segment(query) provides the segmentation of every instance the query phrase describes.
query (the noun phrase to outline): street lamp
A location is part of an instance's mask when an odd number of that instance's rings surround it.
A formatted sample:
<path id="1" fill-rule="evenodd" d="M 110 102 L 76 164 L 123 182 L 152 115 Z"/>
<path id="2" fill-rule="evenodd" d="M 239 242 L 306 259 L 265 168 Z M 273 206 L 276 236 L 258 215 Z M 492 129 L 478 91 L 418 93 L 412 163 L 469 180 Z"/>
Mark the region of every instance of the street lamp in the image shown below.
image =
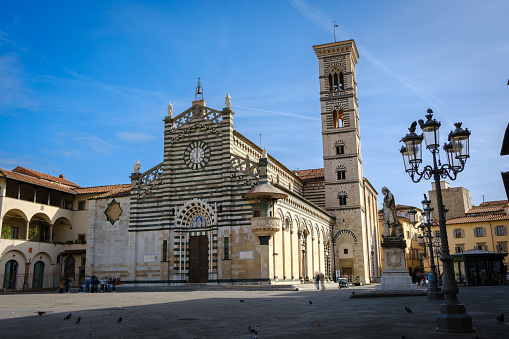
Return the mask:
<path id="1" fill-rule="evenodd" d="M 440 178 L 448 178 L 454 181 L 458 173 L 464 170 L 466 161 L 469 157 L 469 137 L 471 133 L 468 129 L 461 129 L 461 122 L 454 124 L 456 129 L 448 134 L 449 143 L 444 147 L 449 163 L 438 166 L 437 156 L 439 155 L 439 130 L 441 123 L 433 119 L 433 110 L 427 109 L 426 121 L 419 120 L 419 124 L 423 134 L 419 135 L 415 133 L 417 122 L 412 123 L 408 133 L 401 140 L 405 145 L 400 149 L 406 170 L 413 182 L 418 183 L 423 177 L 427 180 L 433 177 L 437 196 L 437 206 L 443 207 L 443 202 L 440 184 Z M 442 248 L 441 260 L 443 264 L 443 292 L 446 298 L 445 303 L 441 305 L 440 312 L 437 318 L 437 331 L 450 332 L 474 332 L 471 316 L 466 313 L 465 305 L 459 303 L 457 296 L 459 289 L 454 278 L 453 258 L 450 254 L 444 212 L 443 208 L 438 208 L 440 233 Z M 427 165 L 419 172 L 419 166 L 422 162 L 422 142 L 424 138 L 426 147 L 431 152 L 433 161 L 432 165 Z"/>
<path id="2" fill-rule="evenodd" d="M 430 206 L 431 202 L 427 198 L 425 194 L 422 202 L 423 206 L 422 219 L 422 224 L 416 227 L 417 222 L 415 216 L 415 214 L 418 212 L 412 208 L 409 212 L 410 218 L 410 222 L 414 228 L 420 228 L 428 239 L 428 250 L 430 259 L 431 277 L 429 281 L 430 285 L 428 291 L 428 300 L 444 300 L 444 295 L 441 290 L 438 284 L 434 254 L 431 230 L 431 223 L 433 210 Z"/>

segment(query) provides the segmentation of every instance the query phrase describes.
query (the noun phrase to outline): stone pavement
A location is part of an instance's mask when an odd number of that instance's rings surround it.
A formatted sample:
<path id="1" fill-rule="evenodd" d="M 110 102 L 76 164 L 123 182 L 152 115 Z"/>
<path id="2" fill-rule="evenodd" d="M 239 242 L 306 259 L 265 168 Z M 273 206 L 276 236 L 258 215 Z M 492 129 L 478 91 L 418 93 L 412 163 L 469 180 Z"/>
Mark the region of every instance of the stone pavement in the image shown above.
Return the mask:
<path id="1" fill-rule="evenodd" d="M 150 288 L 142 293 L 124 288 L 116 293 L 102 293 L 92 294 L 76 293 L 60 294 L 51 292 L 43 293 L 0 293 L 0 338 L 227 338 L 254 338 L 247 328 L 252 325 L 259 331 L 259 338 L 400 338 L 404 336 L 410 338 L 509 338 L 509 321 L 501 324 L 496 321 L 496 317 L 504 312 L 509 319 L 509 286 L 485 287 L 464 287 L 460 289 L 459 300 L 465 304 L 468 312 L 472 317 L 476 332 L 465 334 L 445 334 L 436 332 L 436 319 L 441 301 L 428 301 L 426 296 L 388 297 L 378 298 L 349 298 L 354 290 L 356 295 L 372 292 L 375 286 L 362 286 L 339 290 L 335 284 L 327 284 L 325 291 L 317 292 L 309 283 L 298 291 L 280 290 L 237 290 L 231 287 L 227 290 L 204 289 Z M 62 320 L 71 311 L 73 317 L 69 320 Z M 46 315 L 38 316 L 36 311 L 47 311 Z M 404 310 L 405 305 L 414 311 L 410 314 Z M 81 317 L 81 323 L 75 324 L 77 317 Z M 122 322 L 116 322 L 122 316 Z"/>

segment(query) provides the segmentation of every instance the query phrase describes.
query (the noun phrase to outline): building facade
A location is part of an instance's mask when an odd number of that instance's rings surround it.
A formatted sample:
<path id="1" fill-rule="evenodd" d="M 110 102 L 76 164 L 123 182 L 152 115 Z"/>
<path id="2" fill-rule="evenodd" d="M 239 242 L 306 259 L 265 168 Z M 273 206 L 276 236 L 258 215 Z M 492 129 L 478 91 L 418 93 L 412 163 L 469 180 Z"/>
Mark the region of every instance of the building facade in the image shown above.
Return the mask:
<path id="1" fill-rule="evenodd" d="M 106 195 L 92 199 L 87 248 L 87 273 L 97 275 L 121 275 L 125 282 L 143 284 L 166 282 L 174 284 L 202 282 L 227 283 L 291 283 L 312 280 L 315 272 L 323 272 L 328 279 L 335 277 L 336 269 L 356 283 L 370 283 L 380 276 L 380 261 L 376 206 L 376 191 L 362 175 L 355 75 L 355 66 L 358 56 L 354 40 L 314 46 L 319 62 L 324 168 L 313 170 L 291 171 L 233 128 L 234 111 L 228 94 L 223 110 L 208 108 L 198 85 L 195 99 L 190 108 L 174 117 L 171 104 L 164 122 L 164 157 L 161 163 L 140 174 L 136 166 L 131 178 L 131 190 L 113 196 Z M 122 212 L 117 219 L 108 222 L 103 211 L 114 202 Z"/>
<path id="2" fill-rule="evenodd" d="M 56 177 L 19 166 L 11 171 L 0 169 L 0 223 L 1 227 L 0 250 L 0 289 L 11 290 L 46 289 L 59 287 L 62 278 L 70 278 L 75 287 L 85 278 L 85 269 L 89 199 L 91 197 L 113 191 L 126 186 L 119 185 L 92 187 L 84 188 L 65 179 L 63 175 Z"/>

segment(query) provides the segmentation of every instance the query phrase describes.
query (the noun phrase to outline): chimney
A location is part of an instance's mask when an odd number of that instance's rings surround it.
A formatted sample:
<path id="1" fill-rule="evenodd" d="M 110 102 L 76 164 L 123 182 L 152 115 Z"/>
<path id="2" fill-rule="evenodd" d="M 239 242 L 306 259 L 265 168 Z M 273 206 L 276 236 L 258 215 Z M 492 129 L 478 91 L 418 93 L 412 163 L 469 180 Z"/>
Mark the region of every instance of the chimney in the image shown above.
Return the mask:
<path id="1" fill-rule="evenodd" d="M 61 174 L 60 173 L 59 178 L 66 180 L 65 179 L 65 175 Z"/>

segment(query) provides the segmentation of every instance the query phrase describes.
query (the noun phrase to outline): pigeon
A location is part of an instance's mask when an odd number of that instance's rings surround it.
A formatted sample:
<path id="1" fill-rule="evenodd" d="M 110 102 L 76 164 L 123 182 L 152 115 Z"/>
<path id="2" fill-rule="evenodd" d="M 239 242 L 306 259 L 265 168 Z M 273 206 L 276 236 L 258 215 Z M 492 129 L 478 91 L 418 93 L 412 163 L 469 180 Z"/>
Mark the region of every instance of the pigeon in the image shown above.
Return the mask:
<path id="1" fill-rule="evenodd" d="M 43 316 L 41 315 L 45 314 L 47 313 L 43 311 L 39 311 L 36 313 L 40 316 Z"/>
<path id="2" fill-rule="evenodd" d="M 123 322 L 122 321 L 122 317 L 119 317 L 117 321 L 117 323 Z"/>
<path id="3" fill-rule="evenodd" d="M 244 300 L 240 300 L 240 302 L 244 302 Z"/>
<path id="4" fill-rule="evenodd" d="M 257 335 L 257 331 L 255 330 L 254 326 L 249 326 L 248 329 L 249 332 L 255 334 L 253 335 Z"/>
<path id="5" fill-rule="evenodd" d="M 356 292 L 352 291 L 352 295 L 355 295 L 355 293 Z"/>
<path id="6" fill-rule="evenodd" d="M 400 339 L 409 339 L 409 338 L 403 335 L 402 334 L 402 338 Z"/>
<path id="7" fill-rule="evenodd" d="M 81 319 L 81 317 L 78 317 L 75 323 L 76 324 L 80 323 Z"/>
<path id="8" fill-rule="evenodd" d="M 413 313 L 412 310 L 405 306 L 405 311 L 406 309 L 407 313 Z"/>
<path id="9" fill-rule="evenodd" d="M 504 314 L 501 314 L 501 315 L 497 317 L 497 321 L 500 323 L 503 323 L 504 321 Z"/>
<path id="10" fill-rule="evenodd" d="M 309 304 L 313 304 L 314 303 L 310 300 L 309 299 Z"/>
<path id="11" fill-rule="evenodd" d="M 72 313 L 70 313 L 63 319 L 65 320 L 69 320 L 71 317 Z"/>

